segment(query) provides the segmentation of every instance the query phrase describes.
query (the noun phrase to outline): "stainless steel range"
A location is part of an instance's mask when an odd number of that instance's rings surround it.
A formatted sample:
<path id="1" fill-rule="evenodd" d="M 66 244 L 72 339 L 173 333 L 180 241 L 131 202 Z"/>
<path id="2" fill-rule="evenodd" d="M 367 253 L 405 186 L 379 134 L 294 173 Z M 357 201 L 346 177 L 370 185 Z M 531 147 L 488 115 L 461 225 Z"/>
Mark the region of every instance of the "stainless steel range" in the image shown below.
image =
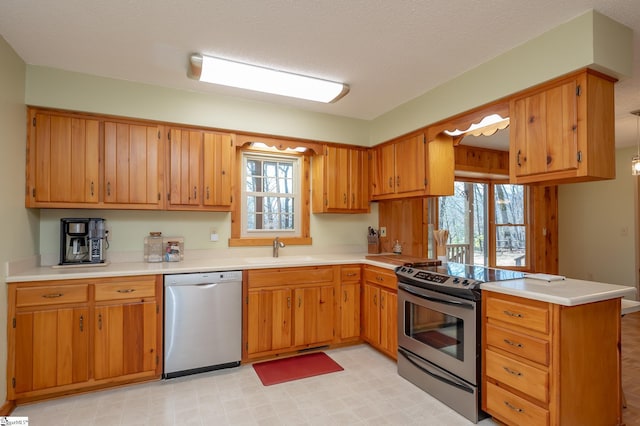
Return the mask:
<path id="1" fill-rule="evenodd" d="M 398 279 L 398 372 L 402 376 L 452 408 L 476 424 L 484 415 L 480 408 L 480 382 L 481 378 L 480 357 L 481 296 L 480 285 L 484 282 L 522 278 L 525 274 L 518 272 L 449 262 L 439 266 L 421 266 L 417 264 L 397 267 L 395 271 Z"/>

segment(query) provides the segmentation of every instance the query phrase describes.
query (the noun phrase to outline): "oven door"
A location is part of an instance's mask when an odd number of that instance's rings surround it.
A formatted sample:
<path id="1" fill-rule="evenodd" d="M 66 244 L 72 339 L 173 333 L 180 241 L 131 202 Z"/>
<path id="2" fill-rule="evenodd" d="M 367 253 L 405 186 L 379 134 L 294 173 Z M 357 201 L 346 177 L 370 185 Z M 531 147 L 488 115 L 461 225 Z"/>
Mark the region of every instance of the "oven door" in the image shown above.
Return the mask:
<path id="1" fill-rule="evenodd" d="M 477 322 L 479 318 L 476 302 L 413 286 L 401 282 L 398 286 L 398 346 L 403 348 L 474 385 L 478 385 L 478 339 Z"/>

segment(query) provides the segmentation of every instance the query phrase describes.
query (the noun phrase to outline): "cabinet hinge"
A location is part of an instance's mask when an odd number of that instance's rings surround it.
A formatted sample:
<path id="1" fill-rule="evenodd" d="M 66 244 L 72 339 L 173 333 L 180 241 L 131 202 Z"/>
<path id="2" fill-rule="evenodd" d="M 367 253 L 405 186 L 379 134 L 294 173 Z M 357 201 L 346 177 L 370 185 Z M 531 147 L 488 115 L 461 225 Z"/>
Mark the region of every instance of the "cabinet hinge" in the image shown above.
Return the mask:
<path id="1" fill-rule="evenodd" d="M 329 148 L 325 147 L 325 155 L 328 156 L 328 149 Z"/>
<path id="2" fill-rule="evenodd" d="M 167 193 L 167 200 L 170 201 L 171 200 L 170 195 L 170 193 Z"/>
<path id="3" fill-rule="evenodd" d="M 32 124 L 35 128 L 36 124 L 36 117 L 33 117 L 32 122 Z"/>
<path id="4" fill-rule="evenodd" d="M 246 296 L 245 304 L 247 304 L 248 306 L 249 302 L 249 298 L 250 297 Z"/>
<path id="5" fill-rule="evenodd" d="M 423 134 L 422 140 L 423 138 L 423 144 L 426 144 L 426 136 Z"/>
<path id="6" fill-rule="evenodd" d="M 34 187 L 32 190 L 32 197 L 35 198 L 36 194 L 36 190 Z"/>
<path id="7" fill-rule="evenodd" d="M 158 140 L 162 139 L 161 138 L 161 133 L 159 129 L 158 131 Z"/>
<path id="8" fill-rule="evenodd" d="M 581 96 L 581 85 L 577 85 L 576 88 L 576 96 Z"/>
<path id="9" fill-rule="evenodd" d="M 14 376 L 12 379 L 12 387 L 15 388 L 16 386 L 16 380 Z"/>
<path id="10" fill-rule="evenodd" d="M 328 206 L 328 199 L 325 199 L 325 206 Z"/>
<path id="11" fill-rule="evenodd" d="M 230 197 L 230 202 L 233 203 L 233 196 Z"/>
<path id="12" fill-rule="evenodd" d="M 12 327 L 15 328 L 16 328 L 16 320 L 15 316 L 12 320 Z"/>
<path id="13" fill-rule="evenodd" d="M 161 193 L 158 193 L 158 197 L 157 198 L 159 202 L 161 199 Z"/>
<path id="14" fill-rule="evenodd" d="M 580 163 L 582 162 L 582 151 L 578 151 L 577 156 L 577 162 Z"/>
<path id="15" fill-rule="evenodd" d="M 167 136 L 169 141 L 171 141 L 171 136 L 169 135 L 171 135 L 170 131 L 166 132 L 169 134 Z"/>
<path id="16" fill-rule="evenodd" d="M 424 182 L 424 186 L 427 186 L 428 182 L 428 181 L 425 177 Z"/>

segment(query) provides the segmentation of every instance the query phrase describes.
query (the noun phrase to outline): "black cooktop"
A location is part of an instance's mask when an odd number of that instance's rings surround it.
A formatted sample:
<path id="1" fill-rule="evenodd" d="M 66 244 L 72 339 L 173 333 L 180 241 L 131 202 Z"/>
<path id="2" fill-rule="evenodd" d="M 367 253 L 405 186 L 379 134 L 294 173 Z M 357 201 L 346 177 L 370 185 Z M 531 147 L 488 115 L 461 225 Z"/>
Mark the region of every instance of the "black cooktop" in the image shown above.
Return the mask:
<path id="1" fill-rule="evenodd" d="M 449 262 L 438 266 L 406 265 L 395 269 L 399 282 L 447 294 L 455 295 L 470 300 L 480 300 L 480 285 L 485 282 L 501 281 L 524 278 L 524 273 L 510 270 L 491 268 L 475 265 L 469 265 L 453 262 Z"/>

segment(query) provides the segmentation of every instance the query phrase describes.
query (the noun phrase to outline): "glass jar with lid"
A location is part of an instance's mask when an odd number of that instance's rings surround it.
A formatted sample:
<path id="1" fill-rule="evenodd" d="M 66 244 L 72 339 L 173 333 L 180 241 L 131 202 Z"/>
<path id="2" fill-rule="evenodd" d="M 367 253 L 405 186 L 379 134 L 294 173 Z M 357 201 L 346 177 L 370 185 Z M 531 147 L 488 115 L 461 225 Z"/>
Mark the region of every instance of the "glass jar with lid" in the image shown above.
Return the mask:
<path id="1" fill-rule="evenodd" d="M 151 263 L 158 262 L 162 262 L 163 260 L 164 249 L 162 233 L 160 232 L 150 232 L 149 236 L 145 237 L 145 253 L 144 257 L 146 261 Z"/>

